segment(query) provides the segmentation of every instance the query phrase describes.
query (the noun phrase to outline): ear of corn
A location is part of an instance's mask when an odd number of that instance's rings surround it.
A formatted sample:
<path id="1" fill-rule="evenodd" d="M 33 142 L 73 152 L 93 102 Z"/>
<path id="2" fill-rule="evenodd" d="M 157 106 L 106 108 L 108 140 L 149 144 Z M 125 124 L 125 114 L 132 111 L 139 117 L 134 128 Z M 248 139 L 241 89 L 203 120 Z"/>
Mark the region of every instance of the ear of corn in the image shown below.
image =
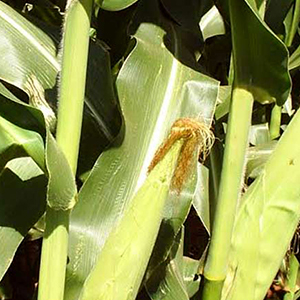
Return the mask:
<path id="1" fill-rule="evenodd" d="M 182 141 L 178 141 L 174 145 L 162 160 L 151 172 L 143 185 L 134 197 L 129 207 L 125 212 L 123 218 L 117 226 L 111 233 L 106 242 L 99 256 L 95 266 L 85 283 L 80 298 L 82 300 L 97 300 L 95 299 L 108 300 L 135 299 L 148 263 L 156 238 L 161 222 L 162 211 L 169 192 L 169 188 L 174 169 L 181 149 Z"/>

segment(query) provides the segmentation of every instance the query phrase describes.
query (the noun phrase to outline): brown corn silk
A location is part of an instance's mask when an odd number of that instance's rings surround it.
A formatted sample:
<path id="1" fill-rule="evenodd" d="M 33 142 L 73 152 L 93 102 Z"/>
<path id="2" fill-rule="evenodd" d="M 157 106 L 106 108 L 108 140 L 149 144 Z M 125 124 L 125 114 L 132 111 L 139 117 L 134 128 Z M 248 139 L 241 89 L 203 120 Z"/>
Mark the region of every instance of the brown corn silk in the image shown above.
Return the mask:
<path id="1" fill-rule="evenodd" d="M 204 161 L 207 156 L 209 151 L 213 144 L 214 140 L 214 135 L 205 124 L 195 119 L 189 118 L 180 118 L 174 122 L 169 135 L 156 152 L 152 161 L 148 169 L 148 173 L 152 171 L 155 166 L 159 163 L 174 144 L 176 142 L 183 139 L 183 142 L 180 153 L 171 183 L 171 189 L 175 190 L 179 194 L 186 179 L 189 176 L 192 164 L 192 158 L 197 150 L 197 158 L 201 153 Z"/>

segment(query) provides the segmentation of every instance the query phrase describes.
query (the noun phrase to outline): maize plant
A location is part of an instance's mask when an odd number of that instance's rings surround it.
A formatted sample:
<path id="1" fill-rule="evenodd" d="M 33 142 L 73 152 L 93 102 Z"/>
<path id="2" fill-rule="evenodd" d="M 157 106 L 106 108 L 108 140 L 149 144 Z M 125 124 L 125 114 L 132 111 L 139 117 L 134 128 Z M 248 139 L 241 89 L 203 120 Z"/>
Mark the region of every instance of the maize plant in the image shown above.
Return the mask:
<path id="1" fill-rule="evenodd" d="M 0 299 L 77 300 L 255 300 L 274 299 L 295 300 L 300 298 L 299 248 L 300 192 L 300 107 L 300 0 L 294 0 L 198 0 L 59 0 L 19 1 L 5 0 L 0 3 Z"/>

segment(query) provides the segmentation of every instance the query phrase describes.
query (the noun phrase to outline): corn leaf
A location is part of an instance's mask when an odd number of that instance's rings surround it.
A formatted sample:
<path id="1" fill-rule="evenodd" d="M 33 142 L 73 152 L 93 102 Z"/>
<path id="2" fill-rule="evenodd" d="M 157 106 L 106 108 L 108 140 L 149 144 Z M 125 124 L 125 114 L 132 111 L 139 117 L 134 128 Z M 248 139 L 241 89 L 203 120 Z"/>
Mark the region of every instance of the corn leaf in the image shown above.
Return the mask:
<path id="1" fill-rule="evenodd" d="M 44 211 L 46 202 L 46 190 L 47 180 L 41 171 L 31 158 L 26 157 L 12 160 L 8 163 L 0 174 L 0 237 L 1 241 L 0 246 L 0 254 L 1 258 L 0 265 L 0 280 L 2 279 L 11 262 L 15 252 L 30 228 L 35 224 L 42 215 Z"/>
<path id="2" fill-rule="evenodd" d="M 193 200 L 193 205 L 197 213 L 208 233 L 210 233 L 211 227 L 210 212 L 209 193 L 209 170 L 205 167 L 199 163 L 198 163 L 197 167 L 198 179 L 196 191 Z"/>
<path id="3" fill-rule="evenodd" d="M 254 147 L 250 147 L 247 152 L 247 160 L 246 173 L 246 177 L 256 178 L 263 170 L 266 162 L 267 162 L 275 147 L 277 143 L 277 141 L 271 141 L 271 142 L 264 144 L 259 145 Z"/>
<path id="4" fill-rule="evenodd" d="M 215 116 L 217 120 L 228 114 L 230 106 L 230 104 L 232 88 L 231 86 L 221 86 L 219 92 L 219 94 L 218 98 L 219 102 L 216 109 Z"/>
<path id="5" fill-rule="evenodd" d="M 5 163 L 11 158 L 18 156 L 24 156 L 27 154 L 39 163 L 40 166 L 43 166 L 44 162 L 43 154 L 44 150 L 42 138 L 35 132 L 20 128 L 12 123 L 1 117 L 0 118 L 0 141 L 1 139 L 0 148 L 1 160 Z M 25 153 L 22 153 L 22 150 L 25 150 Z M 14 153 L 8 153 L 12 151 Z M 4 156 L 8 155 L 8 157 Z"/>
<path id="6" fill-rule="evenodd" d="M 269 143 L 271 140 L 270 136 L 269 127 L 268 123 L 262 123 L 264 124 L 259 124 L 253 125 L 250 127 L 249 138 L 249 143 L 252 145 L 259 145 Z"/>
<path id="7" fill-rule="evenodd" d="M 225 34 L 225 26 L 224 21 L 216 6 L 213 6 L 201 19 L 199 24 L 203 37 L 204 41 L 209 38 L 214 36 L 219 35 Z"/>
<path id="8" fill-rule="evenodd" d="M 40 167 L 45 171 L 44 160 L 44 143 L 41 135 L 44 131 L 43 128 L 44 120 L 40 111 L 22 103 L 0 83 L 0 141 L 0 171 L 10 159 L 22 156 L 31 156 Z M 18 118 L 21 114 L 24 118 Z"/>
<path id="9" fill-rule="evenodd" d="M 235 69 L 236 73 L 236 85 L 250 91 L 254 96 L 256 101 L 263 103 L 269 103 L 275 100 L 278 105 L 283 105 L 289 95 L 291 83 L 288 71 L 288 53 L 285 46 L 267 26 L 263 23 L 258 15 L 248 2 L 244 0 L 242 1 L 230 0 L 231 16 L 231 28 L 233 36 L 233 46 L 235 51 L 235 55 L 238 62 Z"/>
<path id="10" fill-rule="evenodd" d="M 300 64 L 300 46 L 298 46 L 298 48 L 294 51 L 290 57 L 289 64 L 289 69 L 292 70 L 298 68 L 299 68 Z"/>
<path id="11" fill-rule="evenodd" d="M 76 198 L 77 190 L 76 186 L 75 179 L 70 166 L 67 160 L 62 151 L 57 144 L 57 143 L 49 131 L 47 132 L 46 153 L 46 161 L 49 180 L 48 182 L 47 199 L 47 204 L 52 208 L 56 210 L 68 210 L 74 207 L 76 203 Z"/>
<path id="12" fill-rule="evenodd" d="M 102 9 L 110 11 L 118 11 L 127 8 L 139 0 L 136 0 L 100 0 L 96 0 L 96 4 L 100 6 Z"/>
<path id="13" fill-rule="evenodd" d="M 149 296 L 154 300 L 163 299 L 167 300 L 168 299 L 178 300 L 189 299 L 197 292 L 200 282 L 200 277 L 197 275 L 200 263 L 199 261 L 183 256 L 183 249 L 184 233 L 183 229 L 178 233 L 167 260 L 159 266 L 158 270 L 153 274 L 147 282 L 146 287 Z"/>
<path id="14" fill-rule="evenodd" d="M 55 85 L 56 75 L 60 68 L 59 64 L 56 59 L 56 48 L 52 40 L 43 32 L 24 18 L 17 12 L 2 1 L 0 4 L 0 50 L 2 54 L 2 58 L 0 62 L 0 78 L 22 89 L 23 89 L 26 84 L 27 80 L 31 74 L 39 74 L 38 78 L 45 89 L 50 89 Z M 27 49 L 25 56 L 24 54 L 24 50 Z"/>

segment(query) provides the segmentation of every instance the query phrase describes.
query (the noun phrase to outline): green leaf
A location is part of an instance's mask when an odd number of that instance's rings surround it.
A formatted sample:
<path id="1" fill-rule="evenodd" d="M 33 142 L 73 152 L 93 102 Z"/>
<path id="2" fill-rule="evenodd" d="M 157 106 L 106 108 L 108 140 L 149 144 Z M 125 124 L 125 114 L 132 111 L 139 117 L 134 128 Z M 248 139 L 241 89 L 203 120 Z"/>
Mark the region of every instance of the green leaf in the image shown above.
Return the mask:
<path id="1" fill-rule="evenodd" d="M 175 300 L 188 300 L 189 298 L 184 281 L 183 276 L 183 241 L 184 237 L 182 232 L 178 234 L 170 252 L 169 257 L 165 264 L 161 265 L 147 282 L 146 286 L 148 294 L 151 298 L 153 300 L 163 299 L 168 300 L 174 299 Z"/>
<path id="2" fill-rule="evenodd" d="M 298 47 L 293 53 L 290 57 L 289 62 L 289 69 L 292 70 L 298 68 L 299 68 L 300 64 L 300 44 Z"/>
<path id="3" fill-rule="evenodd" d="M 291 47 L 293 43 L 293 41 L 299 27 L 300 17 L 300 4 L 299 0 L 295 0 L 290 9 L 285 19 L 284 23 L 286 31 L 285 42 L 287 46 L 287 47 Z"/>
<path id="4" fill-rule="evenodd" d="M 293 108 L 292 103 L 292 99 L 291 94 L 290 94 L 287 100 L 282 108 L 282 113 L 284 114 L 288 114 L 289 118 L 290 117 L 294 114 L 295 110 Z"/>
<path id="5" fill-rule="evenodd" d="M 295 292 L 298 290 L 297 283 L 299 267 L 299 264 L 298 259 L 294 253 L 289 253 L 287 265 L 288 263 L 288 266 L 286 272 L 287 279 L 285 288 L 287 289 L 287 292 L 284 297 L 284 300 L 293 300 L 295 296 Z"/>
<path id="6" fill-rule="evenodd" d="M 5 166 L 6 162 L 13 158 L 27 155 L 32 157 L 41 169 L 45 170 L 44 161 L 44 143 L 42 138 L 44 121 L 42 114 L 37 110 L 27 105 L 23 104 L 0 83 L 0 163 L 0 170 Z M 18 117 L 22 114 L 22 118 Z"/>
<path id="7" fill-rule="evenodd" d="M 195 193 L 193 200 L 193 205 L 200 219 L 209 234 L 211 229 L 210 214 L 209 191 L 209 170 L 205 167 L 199 163 L 198 163 L 197 167 L 198 179 L 197 185 Z"/>
<path id="8" fill-rule="evenodd" d="M 189 298 L 193 297 L 196 293 L 198 291 L 201 279 L 199 275 L 199 268 L 201 261 L 196 260 L 185 256 L 183 256 L 183 277 L 186 288 Z"/>
<path id="9" fill-rule="evenodd" d="M 0 50 L 2 54 L 2 58 L 0 62 L 0 78 L 22 89 L 26 90 L 26 83 L 28 78 L 33 74 L 37 76 L 42 85 L 46 89 L 51 89 L 55 85 L 56 75 L 60 68 L 60 66 L 56 59 L 57 50 L 52 40 L 41 30 L 29 22 L 5 3 L 0 2 Z"/>
<path id="10" fill-rule="evenodd" d="M 52 208 L 56 210 L 68 210 L 74 207 L 76 203 L 76 199 L 77 189 L 74 176 L 66 158 L 53 137 L 49 131 L 47 132 L 46 153 L 46 161 L 49 179 L 48 185 L 47 196 L 47 204 Z"/>
<path id="11" fill-rule="evenodd" d="M 204 41 L 209 38 L 214 36 L 219 35 L 225 34 L 225 25 L 223 19 L 216 6 L 213 6 L 201 19 L 200 23 L 199 23 L 202 33 Z"/>
<path id="12" fill-rule="evenodd" d="M 217 199 L 219 191 L 220 182 L 222 166 L 223 156 L 224 152 L 224 148 L 223 144 L 220 140 L 216 139 L 214 145 L 211 150 L 209 158 L 210 158 L 209 163 L 210 161 L 209 167 L 210 165 L 209 180 L 209 213 L 210 229 L 212 228 L 214 220 L 217 205 L 218 201 Z M 198 214 L 199 216 L 199 211 Z"/>
<path id="13" fill-rule="evenodd" d="M 118 11 L 127 8 L 139 0 L 96 0 L 96 4 L 100 6 L 102 9 L 110 11 Z"/>
<path id="14" fill-rule="evenodd" d="M 231 14 L 231 25 L 233 44 L 235 51 L 235 68 L 236 72 L 235 77 L 235 84 L 250 91 L 254 96 L 256 101 L 263 103 L 269 103 L 275 100 L 278 105 L 283 105 L 287 99 L 291 88 L 291 83 L 287 67 L 288 59 L 288 53 L 285 46 L 263 22 L 247 1 L 230 0 Z"/>
<path id="15" fill-rule="evenodd" d="M 31 158 L 20 158 L 10 161 L 0 175 L 0 237 L 1 241 L 0 246 L 0 254 L 1 258 L 0 265 L 0 280 L 4 275 L 10 264 L 19 245 L 29 230 L 38 220 L 43 214 L 45 207 L 46 190 L 47 180 L 41 171 Z"/>
<path id="16" fill-rule="evenodd" d="M 44 137 L 46 132 L 45 129 L 45 121 L 43 115 L 40 110 L 33 107 L 21 101 L 13 94 L 0 82 L 0 95 L 1 99 L 0 104 L 0 108 L 1 116 L 7 120 L 11 122 L 17 126 L 30 130 L 38 132 L 42 136 Z M 22 114 L 23 118 L 18 117 Z"/>
<path id="17" fill-rule="evenodd" d="M 246 177 L 256 178 L 263 170 L 266 163 L 273 151 L 276 145 L 277 141 L 271 140 L 269 128 L 268 123 L 253 125 L 250 128 L 249 139 L 249 143 L 255 147 L 249 147 L 247 153 Z"/>
<path id="18" fill-rule="evenodd" d="M 147 169 L 159 145 L 166 137 L 174 121 L 181 117 L 197 118 L 203 121 L 209 126 L 213 115 L 218 89 L 218 82 L 188 67 L 182 62 L 187 61 L 186 50 L 180 46 L 182 41 L 176 24 L 163 16 L 156 1 L 145 1 L 140 3 L 132 29 L 137 29 L 133 34 L 137 42 L 135 47 L 124 63 L 117 79 L 117 88 L 121 107 L 124 117 L 124 127 L 111 149 L 104 152 L 99 158 L 79 194 L 79 201 L 71 214 L 70 233 L 70 262 L 68 266 L 68 273 L 66 291 L 66 299 L 73 299 L 77 297 L 84 281 L 87 277 L 110 231 L 114 226 L 132 197 L 143 183 L 147 175 Z M 184 210 L 180 219 L 183 220 L 192 200 L 189 195 L 189 200 L 184 202 Z M 176 229 L 180 225 L 181 221 L 176 223 Z"/>
<path id="19" fill-rule="evenodd" d="M 24 156 L 27 154 L 33 158 L 37 162 L 39 166 L 43 167 L 44 163 L 44 148 L 43 141 L 41 137 L 38 133 L 28 130 L 22 128 L 17 126 L 10 122 L 0 116 L 0 154 L 1 160 L 0 169 L 2 169 L 7 161 L 11 158 L 19 156 Z"/>
<path id="20" fill-rule="evenodd" d="M 187 300 L 195 294 L 199 288 L 200 280 L 200 276 L 196 279 L 198 272 L 200 262 L 191 258 L 183 256 L 184 239 L 183 228 L 177 235 L 167 260 L 157 268 L 152 276 L 147 282 L 146 287 L 148 293 L 152 300 L 161 299 L 172 299 L 176 300 L 187 299 Z"/>
<path id="21" fill-rule="evenodd" d="M 247 152 L 247 160 L 246 173 L 246 177 L 256 178 L 263 171 L 265 164 L 268 160 L 272 153 L 277 143 L 277 141 L 271 141 L 268 143 L 259 145 L 254 147 L 250 147 Z"/>
<path id="22" fill-rule="evenodd" d="M 257 145 L 269 143 L 271 140 L 269 128 L 268 123 L 263 123 L 265 124 L 259 124 L 253 125 L 250 127 L 249 138 L 249 143 L 253 145 Z"/>
<path id="23" fill-rule="evenodd" d="M 228 114 L 230 107 L 231 94 L 232 90 L 232 86 L 220 86 L 219 92 L 218 99 L 220 102 L 217 106 L 215 114 L 216 119 L 218 120 L 227 114 Z"/>

